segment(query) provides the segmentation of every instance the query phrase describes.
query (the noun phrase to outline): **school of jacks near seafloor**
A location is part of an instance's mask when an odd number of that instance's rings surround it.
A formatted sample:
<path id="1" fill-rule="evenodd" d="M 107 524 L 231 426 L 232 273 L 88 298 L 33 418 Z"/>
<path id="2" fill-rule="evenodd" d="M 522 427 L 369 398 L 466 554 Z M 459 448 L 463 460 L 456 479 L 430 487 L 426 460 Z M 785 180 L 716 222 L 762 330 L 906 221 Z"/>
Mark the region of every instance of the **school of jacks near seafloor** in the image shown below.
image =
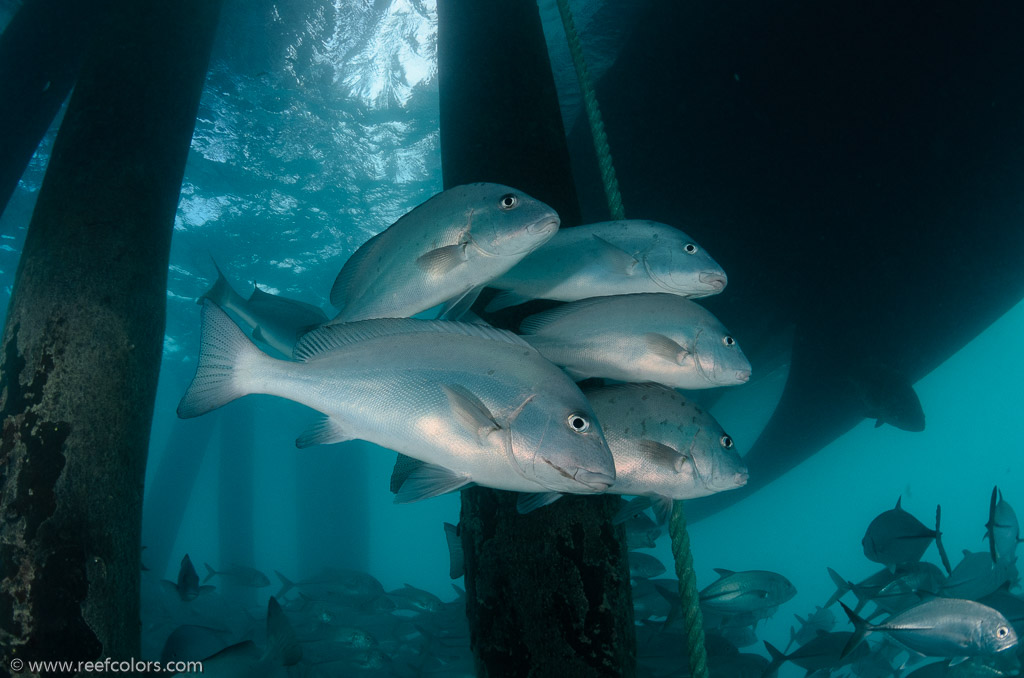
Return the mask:
<path id="1" fill-rule="evenodd" d="M 246 299 L 222 275 L 203 297 L 201 346 L 196 374 L 178 406 L 179 417 L 197 417 L 248 393 L 280 396 L 316 409 L 324 417 L 295 440 L 298 447 L 360 439 L 398 452 L 390 487 L 397 503 L 413 502 L 476 485 L 519 492 L 519 512 L 539 511 L 565 494 L 611 493 L 631 496 L 615 519 L 627 525 L 640 676 L 686 676 L 678 585 L 660 561 L 638 549 L 653 547 L 673 500 L 698 498 L 745 485 L 748 471 L 722 426 L 679 391 L 739 385 L 751 379 L 751 365 L 725 327 L 693 299 L 723 292 L 727 274 L 692 238 L 672 226 L 645 220 L 612 221 L 559 230 L 559 216 L 549 206 L 513 188 L 482 182 L 451 188 L 429 199 L 359 247 L 343 266 L 329 294 L 334 317 L 312 305 L 254 289 Z M 985 531 L 991 547 L 951 567 L 941 541 L 939 513 L 931 530 L 897 504 L 871 522 L 863 539 L 864 555 L 883 569 L 857 584 L 830 570 L 838 591 L 822 607 L 799 618 L 784 651 L 764 642 L 768 656 L 740 651 L 757 644 L 756 626 L 797 593 L 791 581 L 773 571 L 724 571 L 700 592 L 712 676 L 771 676 L 787 661 L 814 676 L 1020 676 L 1018 633 L 1024 632 L 1024 600 L 1015 594 L 1018 523 L 1011 506 L 993 489 Z M 146 580 L 145 591 L 160 612 L 144 629 L 144 639 L 166 659 L 202 659 L 214 675 L 330 675 L 474 676 L 461 588 L 452 603 L 410 586 L 388 592 L 370 573 L 330 569 L 295 582 L 278 572 L 282 587 L 269 601 L 265 622 L 201 582 L 187 554 L 176 582 Z M 487 313 L 539 298 L 565 303 L 524 319 L 515 332 L 491 326 L 469 310 L 486 287 L 498 290 L 485 305 Z M 249 566 L 207 571 L 244 587 L 269 587 L 270 578 Z M 463 575 L 457 526 L 445 524 L 453 579 Z M 853 629 L 836 631 L 834 605 L 843 597 L 844 620 Z M 920 560 L 934 540 L 945 568 Z M 411 317 L 437 308 L 436 320 Z M 251 340 L 228 314 L 251 328 Z"/>

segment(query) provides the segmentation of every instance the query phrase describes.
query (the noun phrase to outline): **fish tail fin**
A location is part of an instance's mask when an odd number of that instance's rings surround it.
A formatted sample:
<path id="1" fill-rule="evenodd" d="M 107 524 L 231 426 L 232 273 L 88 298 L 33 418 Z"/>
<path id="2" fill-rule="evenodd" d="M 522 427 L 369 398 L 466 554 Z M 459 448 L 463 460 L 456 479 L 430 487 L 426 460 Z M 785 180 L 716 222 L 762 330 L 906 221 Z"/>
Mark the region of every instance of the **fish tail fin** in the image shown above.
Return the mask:
<path id="1" fill-rule="evenodd" d="M 230 306 L 232 301 L 241 298 L 228 281 L 212 256 L 211 261 L 217 273 L 217 279 L 210 288 L 197 299 L 197 304 L 202 304 L 204 300 L 208 299 L 221 307 Z"/>
<path id="2" fill-rule="evenodd" d="M 762 674 L 762 678 L 768 678 L 776 674 L 779 668 L 787 659 L 786 655 L 768 642 L 764 640 L 764 644 L 770 656 L 771 660 L 769 664 L 764 670 Z"/>
<path id="3" fill-rule="evenodd" d="M 945 549 L 942 543 L 941 538 L 940 522 L 941 516 L 941 505 L 937 505 L 936 513 L 935 540 L 936 544 L 942 563 L 948 574 L 952 574 L 952 568 Z"/>
<path id="4" fill-rule="evenodd" d="M 202 583 L 205 584 L 214 576 L 218 574 L 208 563 L 204 563 L 208 573 L 204 579 Z"/>
<path id="5" fill-rule="evenodd" d="M 854 626 L 854 631 L 841 653 L 840 658 L 846 657 L 872 630 L 869 624 L 841 601 L 840 604 L 847 615 L 850 621 Z"/>
<path id="6" fill-rule="evenodd" d="M 281 588 L 275 596 L 277 598 L 282 598 L 295 586 L 294 582 L 289 579 L 279 571 L 274 570 L 275 574 L 280 580 L 282 584 Z"/>
<path id="7" fill-rule="evenodd" d="M 831 568 L 827 568 L 829 574 L 837 588 L 837 589 L 828 600 L 825 605 L 826 608 L 831 606 L 841 598 L 848 591 L 852 590 L 851 584 L 840 576 L 836 571 Z"/>
<path id="8" fill-rule="evenodd" d="M 180 418 L 191 418 L 207 413 L 251 392 L 245 378 L 254 366 L 270 358 L 261 352 L 222 310 L 212 302 L 204 301 L 202 312 L 202 327 L 199 356 L 196 374 L 178 406 L 177 413 Z"/>

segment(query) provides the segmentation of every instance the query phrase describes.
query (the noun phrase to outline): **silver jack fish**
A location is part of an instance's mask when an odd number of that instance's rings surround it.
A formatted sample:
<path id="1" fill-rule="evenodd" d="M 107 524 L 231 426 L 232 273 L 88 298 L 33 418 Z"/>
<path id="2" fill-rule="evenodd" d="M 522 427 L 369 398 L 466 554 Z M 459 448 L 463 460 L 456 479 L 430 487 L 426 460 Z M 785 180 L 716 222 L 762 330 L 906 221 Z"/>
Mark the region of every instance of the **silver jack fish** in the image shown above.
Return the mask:
<path id="1" fill-rule="evenodd" d="M 959 658 L 999 653 L 1014 646 L 1019 642 L 1015 631 L 1003 615 L 994 609 L 973 601 L 951 598 L 936 598 L 911 607 L 880 624 L 870 624 L 841 603 L 855 630 L 843 652 L 844 656 L 860 643 L 868 633 L 882 631 L 912 650 L 926 656 Z"/>
<path id="2" fill-rule="evenodd" d="M 725 272 L 692 238 L 672 226 L 648 220 L 620 220 L 593 224 L 560 230 L 554 237 L 488 285 L 506 291 L 498 295 L 488 304 L 487 311 L 493 311 L 534 299 L 573 301 L 596 296 L 664 292 L 691 298 L 705 297 L 722 292 L 728 282 Z"/>
<path id="3" fill-rule="evenodd" d="M 433 197 L 360 246 L 344 265 L 331 290 L 330 302 L 341 311 L 330 324 L 377 318 L 408 317 L 446 302 L 445 312 L 453 319 L 470 306 L 485 283 L 502 274 L 554 235 L 560 223 L 558 215 L 552 208 L 518 190 L 498 184 L 476 183 L 451 188 Z"/>
<path id="4" fill-rule="evenodd" d="M 407 474 L 396 501 L 412 501 L 459 489 L 471 483 L 521 492 L 553 491 L 585 494 L 603 492 L 615 482 L 614 462 L 592 409 L 576 385 L 527 344 L 513 334 L 487 327 L 452 322 L 403 319 L 386 319 L 319 328 L 304 336 L 295 350 L 299 362 L 277 360 L 261 352 L 218 307 L 204 303 L 201 346 L 196 375 L 177 408 L 180 418 L 199 416 L 246 394 L 261 393 L 290 399 L 322 412 L 327 417 L 296 441 L 299 447 L 361 438 L 424 462 Z"/>
<path id="5" fill-rule="evenodd" d="M 301 335 L 326 322 L 328 318 L 321 309 L 311 304 L 265 292 L 256 286 L 247 300 L 234 290 L 215 262 L 218 278 L 210 289 L 199 298 L 198 303 L 202 303 L 204 299 L 209 299 L 221 307 L 229 311 L 253 328 L 253 338 L 268 345 L 286 357 L 291 357 L 296 342 Z"/>
<path id="6" fill-rule="evenodd" d="M 575 302 L 529 317 L 522 324 L 520 330 L 532 346 L 554 363 L 563 366 L 573 378 L 602 377 L 629 382 L 654 382 L 677 388 L 698 389 L 741 384 L 749 380 L 751 367 L 736 341 L 711 313 L 694 302 L 679 296 L 667 294 L 635 294 L 588 299 Z"/>

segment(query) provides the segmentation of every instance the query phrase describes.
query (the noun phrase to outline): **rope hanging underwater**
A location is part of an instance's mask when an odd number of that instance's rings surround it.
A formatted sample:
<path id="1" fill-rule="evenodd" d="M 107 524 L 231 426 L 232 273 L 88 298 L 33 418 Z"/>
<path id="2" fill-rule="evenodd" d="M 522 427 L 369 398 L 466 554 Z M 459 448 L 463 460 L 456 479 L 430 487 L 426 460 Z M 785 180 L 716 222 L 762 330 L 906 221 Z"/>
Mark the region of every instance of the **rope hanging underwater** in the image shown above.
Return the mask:
<path id="1" fill-rule="evenodd" d="M 568 0 L 556 0 L 563 24 L 584 102 L 584 107 L 591 130 L 611 220 L 620 220 L 625 218 L 624 209 L 616 175 L 612 162 L 611 153 L 597 101 L 596 96 L 590 81 L 580 40 L 575 28 Z"/>
<path id="2" fill-rule="evenodd" d="M 699 605 L 699 596 L 682 500 L 675 500 L 673 504 L 669 527 L 686 629 L 688 657 L 692 678 L 709 678 L 702 614 Z M 607 138 L 594 90 L 590 82 L 580 40 L 574 24 L 567 0 L 556 0 L 562 20 L 583 98 L 588 121 L 590 125 L 610 214 L 613 220 L 625 219 L 624 210 Z"/>

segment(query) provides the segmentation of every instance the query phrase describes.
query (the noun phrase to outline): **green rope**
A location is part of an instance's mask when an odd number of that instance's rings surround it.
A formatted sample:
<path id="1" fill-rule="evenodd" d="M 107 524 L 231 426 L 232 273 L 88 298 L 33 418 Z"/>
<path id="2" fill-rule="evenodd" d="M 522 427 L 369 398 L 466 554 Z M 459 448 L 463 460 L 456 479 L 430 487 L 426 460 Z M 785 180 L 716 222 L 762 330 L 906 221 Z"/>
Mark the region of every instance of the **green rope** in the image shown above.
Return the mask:
<path id="1" fill-rule="evenodd" d="M 674 504 L 669 527 L 681 597 L 687 637 L 687 646 L 691 678 L 708 678 L 707 654 L 695 572 L 682 501 L 676 500 Z M 562 20 L 583 98 L 585 108 L 592 134 L 610 214 L 613 220 L 625 219 L 625 215 L 609 145 L 594 90 L 590 82 L 580 40 L 574 24 L 567 0 L 556 0 Z"/>
<path id="2" fill-rule="evenodd" d="M 690 674 L 694 678 L 705 678 L 709 676 L 702 615 L 699 605 L 699 597 L 690 544 L 683 507 L 683 501 L 677 499 L 673 504 L 669 527 L 679 586 L 685 623 Z"/>
<path id="3" fill-rule="evenodd" d="M 582 92 L 585 110 L 591 130 L 611 220 L 620 220 L 626 218 L 616 175 L 612 162 L 610 149 L 597 101 L 596 95 L 590 82 L 580 39 L 575 27 L 567 0 L 556 0 L 562 20 L 580 87 Z"/>

